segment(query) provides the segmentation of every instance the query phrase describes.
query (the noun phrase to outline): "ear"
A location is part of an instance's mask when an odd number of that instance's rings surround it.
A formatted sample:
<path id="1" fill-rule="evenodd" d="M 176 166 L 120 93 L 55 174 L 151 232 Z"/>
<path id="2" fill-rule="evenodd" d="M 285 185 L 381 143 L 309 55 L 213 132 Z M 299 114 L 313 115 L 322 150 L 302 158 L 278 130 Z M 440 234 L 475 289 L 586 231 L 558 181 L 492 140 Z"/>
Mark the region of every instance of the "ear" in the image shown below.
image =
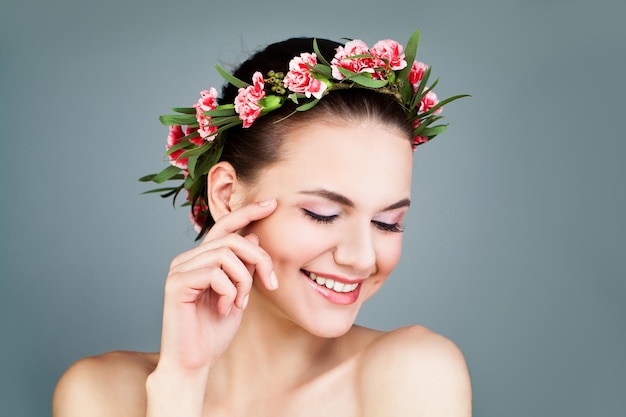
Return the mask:
<path id="1" fill-rule="evenodd" d="M 229 213 L 240 204 L 243 199 L 244 193 L 244 187 L 238 179 L 234 168 L 229 162 L 221 161 L 211 168 L 207 175 L 207 198 L 210 212 L 213 218 L 216 221 L 223 216 Z"/>

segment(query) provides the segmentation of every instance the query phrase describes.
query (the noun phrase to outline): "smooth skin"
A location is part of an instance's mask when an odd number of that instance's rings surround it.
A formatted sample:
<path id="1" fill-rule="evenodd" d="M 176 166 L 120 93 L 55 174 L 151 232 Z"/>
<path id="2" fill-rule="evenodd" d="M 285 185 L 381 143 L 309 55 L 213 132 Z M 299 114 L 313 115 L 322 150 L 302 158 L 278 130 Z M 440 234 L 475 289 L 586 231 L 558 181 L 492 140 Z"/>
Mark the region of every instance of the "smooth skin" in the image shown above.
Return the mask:
<path id="1" fill-rule="evenodd" d="M 264 169 L 257 184 L 243 184 L 227 161 L 215 165 L 209 173 L 209 206 L 216 223 L 199 246 L 174 258 L 166 281 L 160 353 L 114 352 L 79 360 L 60 379 L 53 399 L 53 417 L 171 416 L 374 417 L 471 417 L 471 388 L 466 363 L 459 349 L 449 340 L 421 326 L 410 326 L 386 333 L 353 325 L 360 306 L 379 290 L 397 264 L 402 246 L 402 222 L 410 201 L 412 158 L 411 144 L 401 132 L 370 120 L 348 122 L 335 120 L 294 130 L 283 146 L 280 161 Z M 311 273 L 349 283 L 359 283 L 356 298 L 340 302 L 326 295 L 311 278 Z"/>

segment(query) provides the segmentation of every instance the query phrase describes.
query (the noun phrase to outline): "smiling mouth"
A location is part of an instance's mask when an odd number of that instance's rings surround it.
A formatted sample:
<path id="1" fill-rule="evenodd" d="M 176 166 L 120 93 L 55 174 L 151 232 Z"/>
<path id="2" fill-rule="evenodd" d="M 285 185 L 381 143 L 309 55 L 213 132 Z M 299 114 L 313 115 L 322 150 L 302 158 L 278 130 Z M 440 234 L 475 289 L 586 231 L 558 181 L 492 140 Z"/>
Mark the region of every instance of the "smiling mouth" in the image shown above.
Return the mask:
<path id="1" fill-rule="evenodd" d="M 320 277 L 311 272 L 305 270 L 301 270 L 309 279 L 319 285 L 339 293 L 347 293 L 352 292 L 359 287 L 360 283 L 344 283 L 337 281 L 328 278 Z"/>

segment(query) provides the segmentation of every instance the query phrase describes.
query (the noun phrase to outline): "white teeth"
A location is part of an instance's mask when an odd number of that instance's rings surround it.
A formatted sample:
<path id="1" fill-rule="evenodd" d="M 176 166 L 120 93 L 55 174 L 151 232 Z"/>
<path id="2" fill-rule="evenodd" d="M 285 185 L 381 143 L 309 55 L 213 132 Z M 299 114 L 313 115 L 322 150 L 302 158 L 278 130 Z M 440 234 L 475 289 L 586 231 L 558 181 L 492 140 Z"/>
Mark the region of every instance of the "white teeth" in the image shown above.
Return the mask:
<path id="1" fill-rule="evenodd" d="M 344 283 L 331 279 L 320 277 L 311 272 L 308 272 L 308 277 L 319 285 L 324 286 L 329 289 L 331 289 L 336 292 L 341 292 L 345 293 L 353 291 L 358 287 L 359 283 L 355 283 L 351 284 Z"/>

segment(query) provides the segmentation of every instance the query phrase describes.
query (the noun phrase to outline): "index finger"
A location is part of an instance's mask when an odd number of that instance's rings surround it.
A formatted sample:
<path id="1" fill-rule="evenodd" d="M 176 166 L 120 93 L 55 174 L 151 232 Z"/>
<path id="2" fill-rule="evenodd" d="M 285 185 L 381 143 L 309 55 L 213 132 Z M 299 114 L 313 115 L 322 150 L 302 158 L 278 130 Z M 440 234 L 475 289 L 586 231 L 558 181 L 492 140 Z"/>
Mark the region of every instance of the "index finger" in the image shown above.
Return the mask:
<path id="1" fill-rule="evenodd" d="M 237 232 L 253 222 L 264 218 L 270 215 L 276 209 L 277 203 L 275 199 L 258 202 L 244 206 L 235 210 L 219 219 L 215 224 L 208 232 L 203 242 L 225 236 L 231 233 Z"/>

